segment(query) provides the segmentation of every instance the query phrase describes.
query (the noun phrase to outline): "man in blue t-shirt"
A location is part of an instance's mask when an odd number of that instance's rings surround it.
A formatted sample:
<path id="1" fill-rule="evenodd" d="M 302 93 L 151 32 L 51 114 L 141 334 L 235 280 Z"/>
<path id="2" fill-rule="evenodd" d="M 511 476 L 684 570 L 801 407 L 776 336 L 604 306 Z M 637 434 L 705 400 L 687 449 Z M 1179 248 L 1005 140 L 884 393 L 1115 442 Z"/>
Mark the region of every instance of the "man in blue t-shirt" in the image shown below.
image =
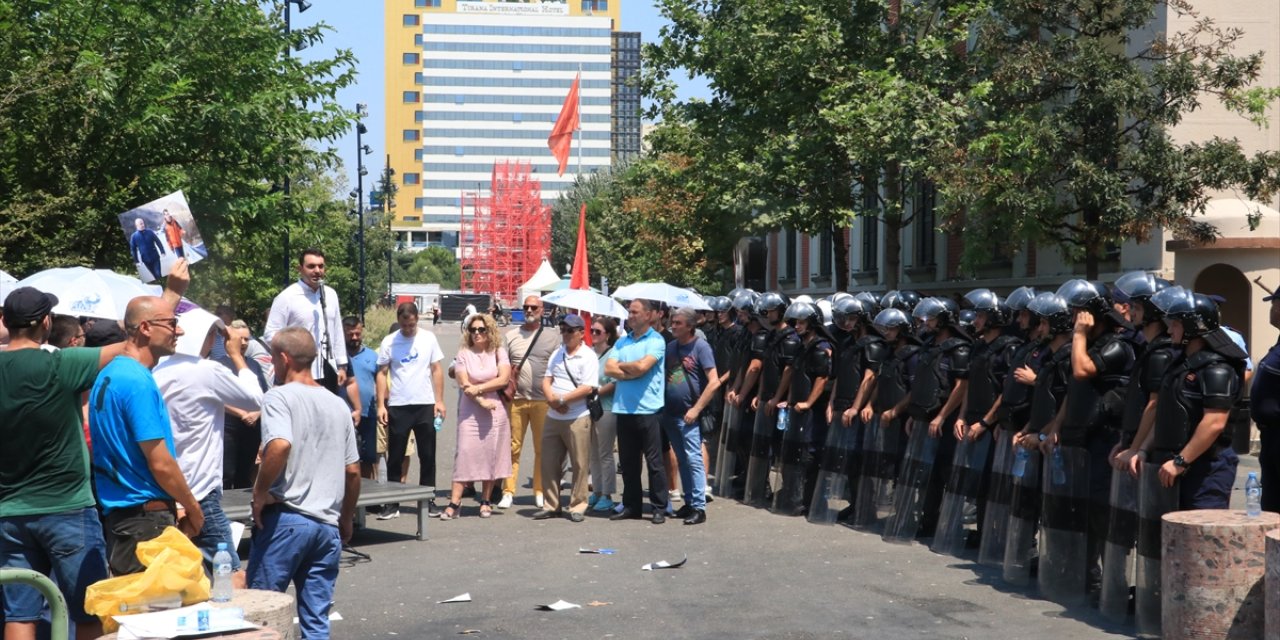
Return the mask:
<path id="1" fill-rule="evenodd" d="M 706 479 L 700 418 L 707 409 L 720 384 L 713 351 L 707 341 L 696 334 L 697 312 L 687 308 L 680 308 L 671 313 L 670 328 L 675 338 L 666 345 L 665 411 L 662 421 L 664 431 L 676 455 L 685 503 L 676 514 L 687 526 L 706 522 Z"/>
<path id="2" fill-rule="evenodd" d="M 666 354 L 666 341 L 652 327 L 661 318 L 657 302 L 633 299 L 628 308 L 629 333 L 618 341 L 605 364 L 605 373 L 616 380 L 613 403 L 613 412 L 617 419 L 619 463 L 623 471 L 623 510 L 611 516 L 611 520 L 642 519 L 641 456 L 646 462 L 653 524 L 663 524 L 669 497 L 665 471 L 663 466 L 659 414 L 664 406 L 664 370 L 662 365 Z"/>
<path id="3" fill-rule="evenodd" d="M 363 325 L 356 316 L 348 316 L 342 320 L 348 356 L 348 368 L 347 385 L 349 390 L 353 386 L 358 390 L 359 416 L 357 423 L 357 438 L 362 476 L 371 479 L 375 478 L 377 461 L 377 420 L 376 411 L 372 411 L 376 394 L 377 352 L 362 345 Z"/>
<path id="4" fill-rule="evenodd" d="M 167 526 L 176 526 L 190 537 L 200 533 L 205 518 L 175 459 L 172 430 L 167 410 L 151 371 L 161 357 L 174 354 L 178 336 L 182 335 L 171 301 L 154 297 L 133 298 L 126 309 L 125 328 L 128 335 L 123 354 L 113 359 L 98 375 L 90 394 L 90 422 L 93 446 L 92 459 L 95 486 L 103 509 L 109 568 L 115 576 L 141 572 L 146 569 L 136 557 L 136 544 L 159 536 Z M 178 504 L 186 511 L 179 517 Z"/>

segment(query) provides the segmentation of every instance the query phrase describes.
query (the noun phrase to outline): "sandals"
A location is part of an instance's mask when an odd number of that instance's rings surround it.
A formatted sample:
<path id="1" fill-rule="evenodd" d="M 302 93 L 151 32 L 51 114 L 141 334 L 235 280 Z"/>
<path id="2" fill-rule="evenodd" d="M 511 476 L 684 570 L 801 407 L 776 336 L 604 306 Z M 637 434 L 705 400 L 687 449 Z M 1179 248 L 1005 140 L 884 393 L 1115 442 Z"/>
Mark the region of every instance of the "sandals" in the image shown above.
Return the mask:
<path id="1" fill-rule="evenodd" d="M 450 502 L 441 513 L 439 517 L 441 521 L 460 518 L 460 504 Z"/>
<path id="2" fill-rule="evenodd" d="M 489 518 L 492 514 L 492 506 L 490 501 L 486 500 L 480 502 L 480 510 L 479 517 L 484 518 Z"/>

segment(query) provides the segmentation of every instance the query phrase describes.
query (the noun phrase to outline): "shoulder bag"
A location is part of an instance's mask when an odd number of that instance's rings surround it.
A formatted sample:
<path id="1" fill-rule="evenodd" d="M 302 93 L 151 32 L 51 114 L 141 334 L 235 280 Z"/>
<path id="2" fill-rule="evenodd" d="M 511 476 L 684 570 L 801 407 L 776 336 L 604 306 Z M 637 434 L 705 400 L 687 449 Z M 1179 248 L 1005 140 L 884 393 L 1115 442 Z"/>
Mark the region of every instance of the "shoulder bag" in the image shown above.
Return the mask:
<path id="1" fill-rule="evenodd" d="M 698 419 L 699 430 L 704 440 L 708 440 L 710 436 L 716 432 L 718 425 L 714 416 L 704 410 L 700 415 Z M 695 389 L 692 384 L 691 376 L 686 370 L 685 375 L 690 392 L 692 401 L 695 405 L 699 399 L 699 395 L 695 395 Z M 677 366 L 683 368 L 683 361 L 681 360 Z M 677 347 L 677 356 L 679 355 L 679 351 Z"/>
<path id="2" fill-rule="evenodd" d="M 589 395 L 586 399 L 587 407 L 593 422 L 598 420 L 602 417 L 604 411 L 598 393 L 598 387 L 593 386 Z M 576 389 L 579 385 L 572 374 L 568 361 L 567 351 L 563 360 L 566 372 L 571 382 Z"/>
<path id="3" fill-rule="evenodd" d="M 515 397 L 518 384 L 519 373 L 526 361 L 541 334 L 544 328 L 541 325 L 534 335 L 528 347 L 516 367 L 512 369 L 510 378 L 505 389 L 500 392 L 500 396 L 504 402 L 510 403 Z"/>

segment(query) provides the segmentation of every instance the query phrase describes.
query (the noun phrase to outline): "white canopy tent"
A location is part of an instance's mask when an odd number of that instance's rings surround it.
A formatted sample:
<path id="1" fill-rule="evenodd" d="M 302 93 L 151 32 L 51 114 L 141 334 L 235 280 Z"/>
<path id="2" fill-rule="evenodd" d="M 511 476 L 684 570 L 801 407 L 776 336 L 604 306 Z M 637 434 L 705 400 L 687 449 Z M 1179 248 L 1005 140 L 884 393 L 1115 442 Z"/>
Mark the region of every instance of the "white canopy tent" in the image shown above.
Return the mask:
<path id="1" fill-rule="evenodd" d="M 541 293 L 550 290 L 560 282 L 560 276 L 556 274 L 548 260 L 544 259 L 532 277 L 519 287 L 520 299 L 514 302 L 519 305 L 528 296 L 537 296 Z"/>

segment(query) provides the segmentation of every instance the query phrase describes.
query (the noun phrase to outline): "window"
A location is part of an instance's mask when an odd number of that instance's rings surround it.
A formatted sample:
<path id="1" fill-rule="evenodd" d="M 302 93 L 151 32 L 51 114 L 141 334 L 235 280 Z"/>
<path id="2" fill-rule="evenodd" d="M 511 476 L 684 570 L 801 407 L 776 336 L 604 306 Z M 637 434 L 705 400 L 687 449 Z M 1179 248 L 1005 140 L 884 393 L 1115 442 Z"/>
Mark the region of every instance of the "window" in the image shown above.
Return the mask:
<path id="1" fill-rule="evenodd" d="M 464 147 L 460 145 L 454 147 L 454 156 L 463 156 L 465 153 Z"/>
<path id="2" fill-rule="evenodd" d="M 403 173 L 403 184 L 408 185 L 415 185 L 420 184 L 420 174 L 416 173 Z"/>
<path id="3" fill-rule="evenodd" d="M 441 0 L 415 0 L 415 7 L 420 8 L 439 8 L 441 5 Z"/>
<path id="4" fill-rule="evenodd" d="M 517 72 L 523 70 L 523 65 L 521 61 L 512 61 L 512 70 Z"/>
<path id="5" fill-rule="evenodd" d="M 861 217 L 862 230 L 861 241 L 861 270 L 865 272 L 874 272 L 878 270 L 879 221 L 878 217 L 879 209 L 878 184 L 873 180 L 864 181 L 862 200 L 862 204 L 864 211 Z"/>
<path id="6" fill-rule="evenodd" d="M 792 281 L 795 279 L 795 266 L 797 255 L 797 233 L 792 229 L 787 229 L 783 231 L 785 248 L 784 255 L 784 262 L 779 269 L 779 280 Z"/>
<path id="7" fill-rule="evenodd" d="M 420 138 L 420 131 L 416 129 L 405 129 L 402 133 L 402 140 L 406 142 L 417 142 Z"/>
<path id="8" fill-rule="evenodd" d="M 402 63 L 408 65 L 416 65 L 420 63 L 420 54 L 412 52 L 402 53 Z"/>
<path id="9" fill-rule="evenodd" d="M 919 182 L 915 216 L 915 266 L 920 267 L 932 266 L 936 264 L 935 246 L 936 226 L 936 203 L 937 191 L 933 183 L 926 181 Z"/>
<path id="10" fill-rule="evenodd" d="M 403 91 L 402 94 L 402 101 L 405 103 L 416 103 L 420 101 L 419 92 L 415 91 Z"/>
<path id="11" fill-rule="evenodd" d="M 424 38 L 423 34 L 419 33 L 414 35 L 414 42 L 415 46 L 423 46 L 424 42 Z"/>
<path id="12" fill-rule="evenodd" d="M 602 12 L 608 12 L 608 0 L 582 0 L 581 6 L 583 13 Z"/>
<path id="13" fill-rule="evenodd" d="M 465 96 L 462 94 L 456 94 L 454 98 L 454 103 L 460 105 L 465 103 Z"/>
<path id="14" fill-rule="evenodd" d="M 414 160 L 417 162 L 422 162 L 424 156 L 425 150 L 422 148 L 418 148 L 414 150 Z"/>
<path id="15" fill-rule="evenodd" d="M 402 25 L 406 27 L 416 27 L 420 25 L 420 17 L 416 14 L 404 14 L 402 18 Z"/>
<path id="16" fill-rule="evenodd" d="M 512 123 L 519 123 L 523 121 L 523 117 L 521 113 L 512 113 Z"/>
<path id="17" fill-rule="evenodd" d="M 425 198 L 420 197 L 416 197 L 414 201 L 414 209 L 422 209 L 425 205 Z"/>

